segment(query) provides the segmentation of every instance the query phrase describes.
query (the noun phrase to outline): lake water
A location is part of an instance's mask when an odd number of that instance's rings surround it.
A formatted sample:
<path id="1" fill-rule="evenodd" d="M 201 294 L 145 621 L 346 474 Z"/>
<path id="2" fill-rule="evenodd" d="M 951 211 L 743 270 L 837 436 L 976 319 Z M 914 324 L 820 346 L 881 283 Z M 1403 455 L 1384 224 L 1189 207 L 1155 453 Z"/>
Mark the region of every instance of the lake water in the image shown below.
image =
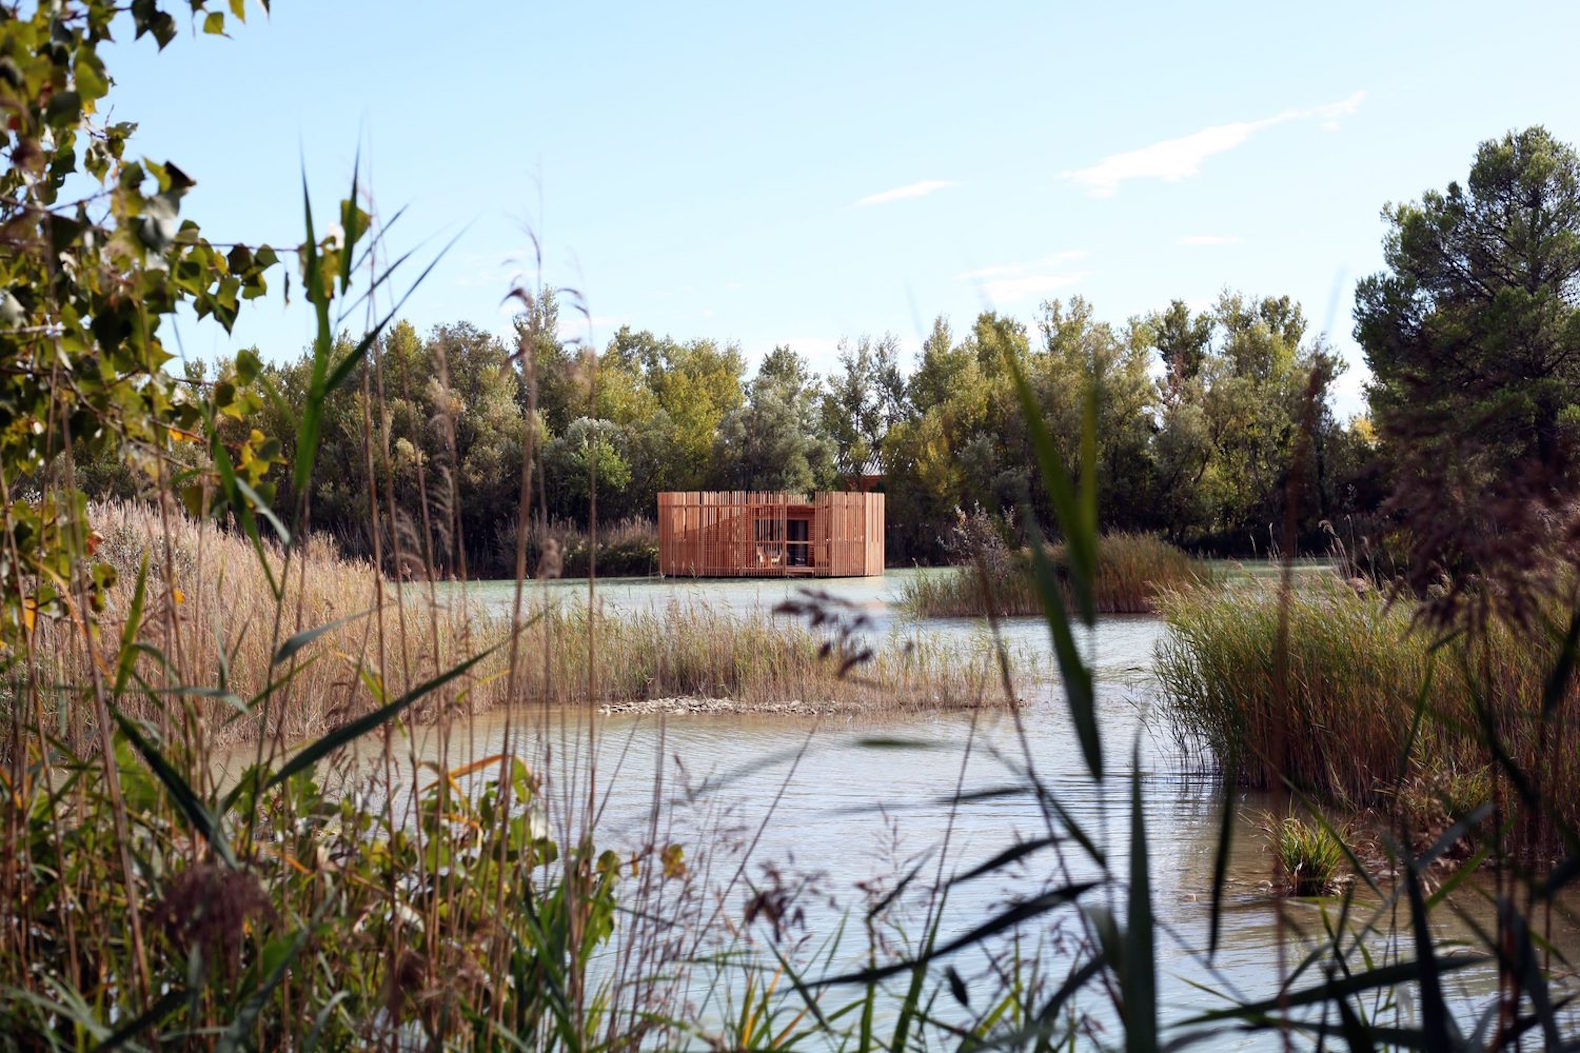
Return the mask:
<path id="1" fill-rule="evenodd" d="M 792 955 L 808 961 L 843 919 L 859 919 L 869 893 L 925 859 L 923 884 L 964 871 L 1022 840 L 1045 836 L 1049 828 L 1039 802 L 1026 791 L 1029 769 L 1099 844 L 1114 850 L 1116 872 L 1126 872 L 1132 757 L 1139 766 L 1150 847 L 1153 906 L 1165 929 L 1158 934 L 1160 999 L 1171 1019 L 1224 1005 L 1222 996 L 1265 997 L 1275 990 L 1282 941 L 1287 962 L 1299 961 L 1303 941 L 1280 927 L 1268 883 L 1273 864 L 1262 828 L 1266 799 L 1240 797 L 1228 886 L 1229 904 L 1219 950 L 1210 965 L 1205 960 L 1213 863 L 1223 805 L 1214 782 L 1203 777 L 1158 716 L 1158 692 L 1147 671 L 1164 626 L 1156 617 L 1105 618 L 1080 641 L 1095 671 L 1107 777 L 1091 780 L 1049 663 L 1018 666 L 1023 710 L 904 718 L 719 715 L 594 717 L 583 712 L 511 713 L 509 723 L 537 729 L 531 752 L 553 743 L 558 780 L 549 821 L 562 838 L 571 819 L 570 801 L 597 800 L 599 846 L 630 853 L 654 838 L 714 848 L 712 881 L 722 884 L 745 857 L 745 877 L 761 886 L 771 872 L 810 883 L 799 899 L 805 922 L 785 936 Z M 738 613 L 774 607 L 806 583 L 768 580 L 698 581 L 626 580 L 599 581 L 595 595 L 610 610 L 648 610 L 672 603 L 704 604 Z M 943 913 L 940 938 L 967 931 L 1010 900 L 1064 878 L 1056 854 L 1043 851 L 1010 870 L 953 887 Z M 983 623 L 966 619 L 916 623 L 894 605 L 908 577 L 937 571 L 903 570 L 879 578 L 830 580 L 813 584 L 869 613 L 876 634 L 926 632 L 967 643 L 986 641 Z M 503 747 L 507 715 L 494 713 L 472 720 L 449 751 L 452 765 Z M 1009 619 L 1002 628 L 1007 643 L 1026 652 L 1047 654 L 1047 627 L 1037 619 Z M 1488 995 L 1488 974 L 1468 971 L 1447 979 L 1462 1005 Z M 513 583 L 469 584 L 468 596 L 483 605 L 508 612 Z M 1048 915 L 1031 927 L 1052 941 L 1078 933 L 1078 919 L 1068 910 Z M 585 581 L 529 585 L 535 593 L 585 601 Z M 857 923 L 835 958 L 846 966 L 860 962 L 865 946 Z M 739 923 L 748 892 L 737 882 L 719 907 Z M 1321 905 L 1295 906 L 1313 934 L 1321 934 Z M 979 982 L 986 962 L 966 956 L 960 967 L 969 984 Z M 1562 946 L 1580 946 L 1575 930 L 1560 922 L 1553 938 Z M 1224 1035 L 1215 1048 L 1277 1043 Z M 1445 914 L 1440 936 L 1467 932 Z M 1463 898 L 1470 916 L 1487 917 L 1469 892 Z M 1069 875 L 1078 879 L 1093 869 L 1076 860 Z M 926 912 L 918 897 L 909 937 Z M 419 750 L 437 760 L 437 748 L 425 741 Z"/>

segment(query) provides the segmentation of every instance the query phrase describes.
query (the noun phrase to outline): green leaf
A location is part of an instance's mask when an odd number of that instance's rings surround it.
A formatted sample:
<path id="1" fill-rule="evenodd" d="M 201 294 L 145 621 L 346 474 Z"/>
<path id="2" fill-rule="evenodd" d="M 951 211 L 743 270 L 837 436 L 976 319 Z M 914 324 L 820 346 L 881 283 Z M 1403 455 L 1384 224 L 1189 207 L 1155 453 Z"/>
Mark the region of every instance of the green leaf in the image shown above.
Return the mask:
<path id="1" fill-rule="evenodd" d="M 224 14 L 216 11 L 207 14 L 203 23 L 203 32 L 212 35 L 224 35 L 225 19 Z"/>
<path id="2" fill-rule="evenodd" d="M 45 109 L 46 120 L 51 124 L 56 126 L 76 124 L 82 117 L 82 98 L 78 92 L 68 90 L 51 94 Z"/>
<path id="3" fill-rule="evenodd" d="M 236 860 L 218 823 L 188 784 L 162 754 L 143 736 L 134 723 L 117 706 L 109 704 L 110 713 L 124 734 L 167 790 L 194 830 L 207 840 L 221 860 L 233 869 L 236 865 Z"/>
<path id="4" fill-rule="evenodd" d="M 276 772 L 265 785 L 266 789 L 279 785 L 297 773 L 310 768 L 326 756 L 397 716 L 408 707 L 438 688 L 460 676 L 501 646 L 495 645 L 423 684 L 390 703 L 332 731 L 301 750 Z"/>
<path id="5" fill-rule="evenodd" d="M 340 252 L 340 284 L 343 292 L 349 287 L 355 247 L 367 230 L 369 218 L 360 208 L 358 203 L 360 160 L 360 150 L 354 162 L 351 195 L 341 203 L 341 223 L 343 234 L 343 242 Z"/>
<path id="6" fill-rule="evenodd" d="M 285 977 L 290 966 L 306 946 L 313 932 L 333 901 L 333 897 L 326 897 L 312 923 L 303 926 L 288 940 L 276 940 L 266 946 L 262 955 L 264 969 L 258 987 L 243 1001 L 236 1014 L 220 1037 L 217 1048 L 220 1053 L 236 1053 L 249 1047 L 263 1009 Z"/>
<path id="7" fill-rule="evenodd" d="M 1158 1046 L 1155 953 L 1148 867 L 1148 855 L 1142 795 L 1138 737 L 1133 750 L 1131 846 L 1127 923 L 1124 940 L 1122 986 L 1125 1005 L 1126 1049 L 1132 1053 L 1156 1053 Z"/>
<path id="8" fill-rule="evenodd" d="M 78 51 L 74 67 L 74 84 L 81 98 L 88 101 L 95 101 L 105 96 L 109 89 L 109 82 L 104 70 L 103 64 L 96 52 L 84 48 Z"/>
<path id="9" fill-rule="evenodd" d="M 365 617 L 372 612 L 373 607 L 368 610 L 344 617 L 300 632 L 290 637 L 280 645 L 271 663 L 276 666 L 288 661 L 298 652 L 329 631 Z"/>

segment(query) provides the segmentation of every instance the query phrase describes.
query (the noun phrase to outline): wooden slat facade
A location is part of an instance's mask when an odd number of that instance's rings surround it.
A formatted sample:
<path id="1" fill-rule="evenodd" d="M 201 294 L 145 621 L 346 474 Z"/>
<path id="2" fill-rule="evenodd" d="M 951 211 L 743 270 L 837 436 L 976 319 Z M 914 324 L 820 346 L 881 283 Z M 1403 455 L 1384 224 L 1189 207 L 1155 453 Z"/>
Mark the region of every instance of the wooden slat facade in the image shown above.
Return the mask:
<path id="1" fill-rule="evenodd" d="M 659 567 L 664 576 L 718 577 L 865 576 L 883 574 L 885 556 L 883 492 L 819 492 L 812 494 L 740 491 L 718 492 L 687 491 L 658 493 Z"/>

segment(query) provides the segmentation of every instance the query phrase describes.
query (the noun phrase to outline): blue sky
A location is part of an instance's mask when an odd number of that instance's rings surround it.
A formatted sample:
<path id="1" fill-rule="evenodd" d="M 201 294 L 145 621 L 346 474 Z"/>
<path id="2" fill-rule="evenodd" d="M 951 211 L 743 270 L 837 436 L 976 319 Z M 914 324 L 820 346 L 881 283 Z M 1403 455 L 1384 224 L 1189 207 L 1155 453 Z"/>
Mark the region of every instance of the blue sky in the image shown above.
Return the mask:
<path id="1" fill-rule="evenodd" d="M 828 371 L 839 338 L 892 331 L 912 350 L 940 312 L 962 329 L 986 305 L 1031 321 L 1041 299 L 1082 294 L 1113 322 L 1182 299 L 1204 306 L 1223 288 L 1295 296 L 1352 363 L 1338 393 L 1341 412 L 1359 410 L 1364 364 L 1349 335 L 1354 280 L 1380 267 L 1381 205 L 1463 177 L 1479 140 L 1539 122 L 1570 142 L 1580 141 L 1580 82 L 1567 52 L 1580 34 L 1580 4 L 1382 3 L 621 5 L 331 0 L 278 0 L 226 40 L 185 33 L 161 55 L 147 41 L 119 43 L 111 60 L 117 118 L 139 121 L 135 152 L 177 162 L 199 182 L 185 208 L 213 240 L 299 242 L 303 163 L 322 217 L 346 191 L 359 146 L 381 213 L 408 210 L 390 236 L 393 249 L 460 240 L 403 312 L 420 328 L 462 319 L 507 332 L 503 299 L 513 275 L 531 269 L 529 226 L 544 243 L 546 280 L 582 290 L 600 346 L 622 321 L 668 335 L 738 341 L 751 360 L 786 342 Z M 268 357 L 294 357 L 308 340 L 309 318 L 276 296 L 246 312 L 231 337 L 210 323 L 181 325 L 183 352 L 197 358 L 256 343 Z"/>

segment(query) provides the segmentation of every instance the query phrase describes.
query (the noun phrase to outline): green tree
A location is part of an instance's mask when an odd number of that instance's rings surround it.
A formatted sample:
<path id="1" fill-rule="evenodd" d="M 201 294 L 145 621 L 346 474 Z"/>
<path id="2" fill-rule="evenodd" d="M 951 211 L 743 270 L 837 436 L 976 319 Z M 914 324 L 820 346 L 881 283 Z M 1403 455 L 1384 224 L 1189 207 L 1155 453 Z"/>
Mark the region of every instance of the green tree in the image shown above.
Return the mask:
<path id="1" fill-rule="evenodd" d="M 31 631 L 39 614 L 59 614 L 73 592 L 99 602 L 110 573 L 86 559 L 81 492 L 66 484 L 44 493 L 44 473 L 53 460 L 67 458 L 61 481 L 75 481 L 69 460 L 116 457 L 146 479 L 158 479 L 173 443 L 199 440 L 205 418 L 249 413 L 256 403 L 248 391 L 260 365 L 254 354 L 237 355 L 229 372 L 200 390 L 168 372 L 161 325 L 182 303 L 229 330 L 243 301 L 264 294 L 264 272 L 277 261 L 272 249 L 237 246 L 223 253 L 180 216 L 182 200 L 195 181 L 175 163 L 125 157 L 134 123 L 109 118 L 105 100 L 113 83 L 100 49 L 117 30 L 153 37 L 161 49 L 177 35 L 177 20 L 156 0 L 123 5 L 110 0 L 54 0 L 23 14 L 16 4 L 0 8 L 0 148 L 9 162 L 0 176 L 0 221 L 6 251 L 0 253 L 0 462 L 4 467 L 3 520 L 6 558 L 0 561 L 0 643 Z M 273 452 L 246 431 L 223 453 L 245 482 L 259 486 Z M 175 6 L 202 20 L 205 31 L 224 32 L 227 15 L 205 0 Z M 212 478 L 193 474 L 179 481 L 198 506 L 212 493 Z M 228 441 L 211 430 L 214 453 Z M 225 9 L 239 19 L 245 8 L 235 2 Z"/>
<path id="2" fill-rule="evenodd" d="M 590 404 L 588 352 L 573 343 L 569 344 L 559 338 L 559 304 L 554 290 L 551 286 L 530 301 L 529 309 L 515 316 L 513 323 L 517 338 L 517 346 L 530 348 L 534 363 L 538 411 L 555 434 L 562 433 L 571 421 L 586 414 Z M 517 398 L 523 407 L 527 406 L 526 373 L 523 367 Z"/>
<path id="3" fill-rule="evenodd" d="M 1157 351 L 1166 372 L 1157 415 L 1157 433 L 1151 445 L 1158 494 L 1153 514 L 1178 541 L 1208 542 L 1229 551 L 1264 551 L 1282 539 L 1283 511 L 1302 430 L 1309 429 L 1316 440 L 1332 430 L 1325 389 L 1341 364 L 1320 339 L 1307 340 L 1304 313 L 1289 297 L 1251 298 L 1225 291 L 1211 310 L 1193 317 L 1180 303 L 1138 325 L 1137 336 Z M 1303 529 L 1309 532 L 1326 510 L 1319 505 L 1302 505 Z"/>
<path id="4" fill-rule="evenodd" d="M 1577 475 L 1576 442 L 1580 435 L 1580 164 L 1574 151 L 1538 126 L 1480 144 L 1466 184 L 1451 183 L 1445 192 L 1428 191 L 1419 202 L 1386 207 L 1385 270 L 1360 282 L 1357 292 L 1355 333 L 1375 377 L 1369 392 L 1373 421 L 1397 468 L 1393 506 L 1412 536 L 1411 580 L 1422 589 L 1444 572 L 1454 577 L 1531 565 L 1531 551 L 1553 545 L 1567 532 Z"/>
<path id="5" fill-rule="evenodd" d="M 829 378 L 821 407 L 822 429 L 835 445 L 841 472 L 855 472 L 881 455 L 884 438 L 890 427 L 903 418 L 905 411 L 906 384 L 898 362 L 899 341 L 890 333 L 876 340 L 864 334 L 853 346 L 842 339 L 839 350 L 840 370 Z"/>
<path id="6" fill-rule="evenodd" d="M 631 469 L 617 447 L 618 429 L 612 422 L 583 417 L 571 422 L 565 433 L 550 442 L 544 453 L 545 469 L 549 476 L 551 513 L 585 524 L 589 518 L 589 507 L 595 470 L 600 509 L 607 500 L 613 507 L 632 481 Z"/>
<path id="7" fill-rule="evenodd" d="M 1032 379 L 1044 409 L 1044 418 L 1068 461 L 1068 470 L 1076 476 L 1087 393 L 1095 384 L 1099 516 L 1108 527 L 1132 529 L 1146 525 L 1152 484 L 1151 445 L 1158 392 L 1149 370 L 1150 350 L 1143 327 L 1135 323 L 1122 332 L 1096 319 L 1090 302 L 1076 296 L 1066 305 L 1057 300 L 1044 303 L 1038 325 L 1044 344 L 1032 365 Z"/>
<path id="8" fill-rule="evenodd" d="M 831 484 L 834 472 L 835 445 L 819 431 L 819 387 L 804 358 L 788 347 L 779 346 L 766 356 L 750 386 L 746 402 L 722 420 L 714 456 L 718 483 L 731 489 L 807 492 Z"/>
<path id="9" fill-rule="evenodd" d="M 678 489 L 696 489 L 704 487 L 713 474 L 711 459 L 721 421 L 743 403 L 744 359 L 735 345 L 722 346 L 708 339 L 679 344 L 666 339 L 658 345 L 659 354 L 649 361 L 646 382 L 671 423 L 673 437 L 672 460 L 665 475 Z"/>

